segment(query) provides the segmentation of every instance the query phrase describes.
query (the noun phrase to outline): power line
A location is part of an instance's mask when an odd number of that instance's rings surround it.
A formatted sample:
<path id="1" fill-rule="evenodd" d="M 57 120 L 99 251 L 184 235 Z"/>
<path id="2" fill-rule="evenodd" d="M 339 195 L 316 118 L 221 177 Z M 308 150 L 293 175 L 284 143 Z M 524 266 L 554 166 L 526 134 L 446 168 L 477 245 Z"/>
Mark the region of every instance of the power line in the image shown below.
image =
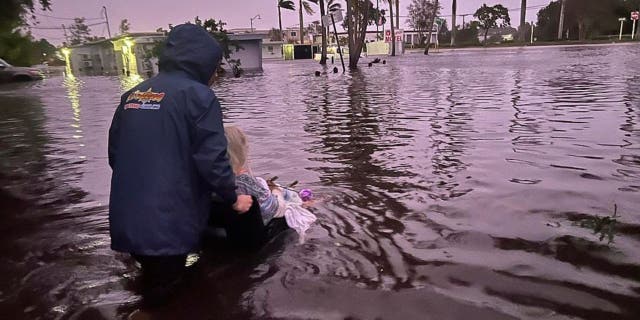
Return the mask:
<path id="1" fill-rule="evenodd" d="M 64 27 L 60 26 L 57 27 L 51 26 L 42 27 L 38 26 L 29 26 L 30 29 L 41 30 L 64 30 Z M 104 22 L 100 22 L 86 25 L 88 27 L 100 25 L 105 24 L 107 23 L 103 21 Z"/>
<path id="2" fill-rule="evenodd" d="M 59 17 L 48 15 L 37 13 L 34 12 L 33 14 L 37 16 L 45 17 L 55 19 L 62 20 L 66 20 L 73 21 L 79 17 L 72 18 L 66 17 Z M 101 17 L 99 18 L 82 18 L 86 21 L 102 20 L 105 18 Z"/>

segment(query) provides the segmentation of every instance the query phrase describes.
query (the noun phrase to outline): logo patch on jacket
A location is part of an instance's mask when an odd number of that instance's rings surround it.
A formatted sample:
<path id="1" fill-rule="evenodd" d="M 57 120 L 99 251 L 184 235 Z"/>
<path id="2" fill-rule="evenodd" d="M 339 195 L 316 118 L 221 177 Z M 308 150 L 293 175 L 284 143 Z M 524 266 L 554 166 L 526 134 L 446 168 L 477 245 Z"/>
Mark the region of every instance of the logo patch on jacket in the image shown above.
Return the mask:
<path id="1" fill-rule="evenodd" d="M 124 110 L 131 109 L 154 110 L 159 110 L 161 106 L 160 102 L 164 99 L 166 93 L 162 92 L 153 92 L 151 87 L 146 91 L 141 91 L 137 90 L 133 92 L 128 96 L 124 106 Z"/>

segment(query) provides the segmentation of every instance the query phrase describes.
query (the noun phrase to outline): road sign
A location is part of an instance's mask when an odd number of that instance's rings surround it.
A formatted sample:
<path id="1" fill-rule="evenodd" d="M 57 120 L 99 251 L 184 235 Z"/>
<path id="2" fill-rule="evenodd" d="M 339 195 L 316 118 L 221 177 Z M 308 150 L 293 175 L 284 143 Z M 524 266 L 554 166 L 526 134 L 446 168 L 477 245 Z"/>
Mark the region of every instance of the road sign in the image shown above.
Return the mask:
<path id="1" fill-rule="evenodd" d="M 324 25 L 326 26 L 330 25 L 334 22 L 338 23 L 344 20 L 343 17 L 342 10 L 337 10 L 324 16 L 322 16 L 322 20 Z M 332 15 L 333 17 L 333 22 L 332 19 Z"/>
<path id="2" fill-rule="evenodd" d="M 631 20 L 639 20 L 640 18 L 640 12 L 638 11 L 633 11 L 635 12 L 631 12 Z"/>
<path id="3" fill-rule="evenodd" d="M 403 30 L 395 30 L 395 34 L 396 42 L 402 42 L 403 36 Z M 385 30 L 385 42 L 390 43 L 392 42 L 391 30 Z"/>
<path id="4" fill-rule="evenodd" d="M 626 21 L 626 18 L 619 18 L 619 20 L 617 21 L 624 22 Z"/>

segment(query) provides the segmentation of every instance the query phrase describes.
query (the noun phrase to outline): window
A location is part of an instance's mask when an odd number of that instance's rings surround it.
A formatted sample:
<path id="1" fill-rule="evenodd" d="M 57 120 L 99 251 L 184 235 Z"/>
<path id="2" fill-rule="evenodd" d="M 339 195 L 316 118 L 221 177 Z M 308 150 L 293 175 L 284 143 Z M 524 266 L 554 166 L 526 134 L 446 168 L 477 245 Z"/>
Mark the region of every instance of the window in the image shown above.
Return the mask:
<path id="1" fill-rule="evenodd" d="M 294 31 L 290 32 L 290 34 L 291 37 L 296 37 L 297 35 L 298 34 Z"/>
<path id="2" fill-rule="evenodd" d="M 267 48 L 268 52 L 273 53 L 274 49 L 273 51 L 273 46 L 268 46 Z"/>

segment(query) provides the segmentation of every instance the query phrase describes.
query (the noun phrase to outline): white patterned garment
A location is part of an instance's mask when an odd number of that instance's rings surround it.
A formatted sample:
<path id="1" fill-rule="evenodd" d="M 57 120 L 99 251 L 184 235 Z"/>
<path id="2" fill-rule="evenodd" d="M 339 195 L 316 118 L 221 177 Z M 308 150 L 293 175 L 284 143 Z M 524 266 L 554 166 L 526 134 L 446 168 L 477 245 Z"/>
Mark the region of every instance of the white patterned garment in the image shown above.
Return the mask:
<path id="1" fill-rule="evenodd" d="M 316 216 L 308 210 L 302 206 L 303 202 L 297 193 L 286 189 L 282 189 L 282 192 L 272 192 L 277 196 L 279 204 L 277 213 L 273 217 L 275 218 L 284 217 L 288 226 L 296 231 L 299 235 L 300 243 L 304 243 L 306 231 L 310 228 L 311 224 L 317 220 Z M 258 177 L 257 179 L 259 183 L 268 189 L 268 183 L 263 179 Z"/>

